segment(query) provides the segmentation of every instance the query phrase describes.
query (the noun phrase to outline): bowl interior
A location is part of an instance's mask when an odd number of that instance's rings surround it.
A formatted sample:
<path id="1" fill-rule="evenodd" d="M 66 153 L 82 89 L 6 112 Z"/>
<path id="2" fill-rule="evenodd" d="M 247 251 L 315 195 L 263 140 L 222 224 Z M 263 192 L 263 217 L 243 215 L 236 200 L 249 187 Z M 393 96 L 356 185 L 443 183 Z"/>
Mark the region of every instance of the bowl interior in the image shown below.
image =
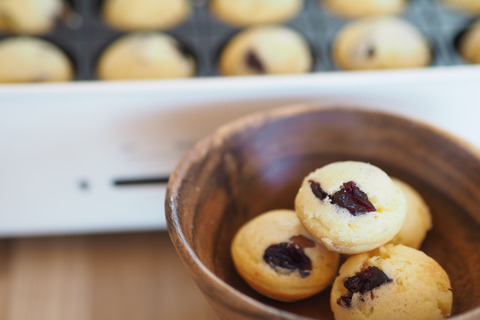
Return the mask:
<path id="1" fill-rule="evenodd" d="M 236 273 L 230 254 L 230 245 L 235 232 L 249 219 L 267 210 L 282 208 L 293 209 L 295 196 L 303 178 L 311 171 L 328 163 L 340 160 L 356 160 L 369 162 L 381 168 L 391 175 L 406 181 L 421 193 L 430 207 L 433 215 L 433 228 L 428 234 L 421 249 L 442 265 L 451 279 L 454 299 L 452 315 L 458 315 L 479 307 L 480 301 L 480 170 L 480 157 L 477 150 L 449 135 L 424 124 L 388 114 L 356 109 L 302 106 L 272 111 L 229 124 L 198 144 L 185 158 L 172 176 L 167 193 L 167 222 L 172 239 L 182 257 L 189 267 L 198 284 L 219 314 L 225 318 L 249 308 L 255 310 L 248 318 L 272 315 L 289 320 L 297 315 L 318 319 L 333 319 L 329 304 L 330 288 L 309 299 L 293 303 L 282 303 L 264 297 L 252 290 Z M 233 304 L 228 316 L 220 304 Z"/>

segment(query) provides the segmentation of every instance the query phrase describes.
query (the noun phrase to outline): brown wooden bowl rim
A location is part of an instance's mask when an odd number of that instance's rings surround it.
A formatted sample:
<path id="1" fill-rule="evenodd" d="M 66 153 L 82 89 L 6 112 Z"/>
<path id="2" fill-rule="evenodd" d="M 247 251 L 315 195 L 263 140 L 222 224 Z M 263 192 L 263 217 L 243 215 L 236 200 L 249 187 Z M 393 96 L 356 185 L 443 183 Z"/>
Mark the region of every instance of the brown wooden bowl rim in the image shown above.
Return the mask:
<path id="1" fill-rule="evenodd" d="M 204 265 L 186 239 L 176 213 L 177 203 L 177 193 L 190 166 L 205 155 L 205 151 L 222 143 L 225 138 L 238 131 L 247 128 L 254 128 L 270 121 L 294 115 L 315 112 L 344 111 L 362 114 L 380 114 L 396 121 L 407 121 L 441 136 L 445 139 L 457 144 L 469 152 L 480 162 L 480 151 L 476 146 L 449 132 L 424 121 L 395 113 L 364 107 L 333 106 L 314 104 L 295 104 L 253 113 L 227 123 L 221 126 L 211 134 L 197 142 L 193 147 L 180 161 L 170 178 L 167 188 L 165 210 L 168 232 L 177 252 L 189 269 L 195 276 L 207 279 L 208 286 L 216 288 L 221 290 L 226 301 L 241 301 L 259 310 L 266 312 L 272 316 L 302 320 L 316 320 L 313 318 L 305 317 L 294 313 L 278 309 L 263 303 L 242 293 L 219 278 Z M 454 320 L 469 320 L 480 319 L 480 306 L 461 314 L 448 318 Z M 207 294 L 201 287 L 203 294 Z"/>

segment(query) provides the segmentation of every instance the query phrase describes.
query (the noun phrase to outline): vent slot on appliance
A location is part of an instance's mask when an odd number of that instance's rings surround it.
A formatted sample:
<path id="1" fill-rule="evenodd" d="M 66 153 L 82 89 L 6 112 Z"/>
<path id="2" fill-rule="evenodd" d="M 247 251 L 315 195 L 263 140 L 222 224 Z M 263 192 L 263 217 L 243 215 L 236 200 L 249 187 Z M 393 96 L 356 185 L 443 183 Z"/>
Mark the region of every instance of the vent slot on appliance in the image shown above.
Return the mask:
<path id="1" fill-rule="evenodd" d="M 155 177 L 140 177 L 126 178 L 114 179 L 112 183 L 113 183 L 114 186 L 119 187 L 137 186 L 148 185 L 163 184 L 167 184 L 169 180 L 169 176 L 159 176 Z"/>

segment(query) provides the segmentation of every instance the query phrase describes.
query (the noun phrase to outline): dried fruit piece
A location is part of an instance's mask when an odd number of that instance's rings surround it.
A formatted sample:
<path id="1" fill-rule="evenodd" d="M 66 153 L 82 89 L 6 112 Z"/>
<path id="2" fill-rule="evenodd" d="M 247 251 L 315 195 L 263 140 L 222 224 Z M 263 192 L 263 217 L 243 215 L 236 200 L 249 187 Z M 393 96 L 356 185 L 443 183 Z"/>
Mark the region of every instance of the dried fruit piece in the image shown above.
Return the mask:
<path id="1" fill-rule="evenodd" d="M 325 199 L 328 195 L 322 188 L 319 182 L 313 181 L 314 180 L 309 180 L 310 186 L 312 191 L 315 196 L 321 200 Z"/>
<path id="2" fill-rule="evenodd" d="M 351 307 L 351 301 L 353 297 L 353 293 L 351 292 L 346 293 L 348 294 L 343 295 L 339 298 L 337 300 L 337 304 L 344 307 Z"/>
<path id="3" fill-rule="evenodd" d="M 350 291 L 354 293 L 358 292 L 362 293 L 362 294 L 375 288 L 385 283 L 393 281 L 381 270 L 377 267 L 373 266 L 369 266 L 369 267 L 356 274 L 355 276 L 349 278 L 345 281 L 344 286 Z"/>
<path id="4" fill-rule="evenodd" d="M 351 307 L 351 301 L 354 293 L 359 293 L 363 294 L 376 288 L 386 283 L 393 281 L 379 268 L 374 266 L 371 266 L 355 274 L 356 275 L 346 279 L 344 286 L 348 289 L 348 293 L 342 296 L 337 300 L 337 304 L 346 307 Z M 371 298 L 374 299 L 375 295 L 371 291 Z"/>
<path id="5" fill-rule="evenodd" d="M 268 264 L 277 272 L 282 272 L 291 273 L 298 269 L 300 276 L 304 278 L 310 275 L 312 268 L 312 264 L 310 258 L 305 253 L 302 246 L 294 242 L 282 242 L 282 243 L 271 245 L 266 249 L 263 257 L 264 261 Z"/>
<path id="6" fill-rule="evenodd" d="M 348 182 L 344 183 L 342 188 L 330 197 L 332 201 L 332 203 L 337 205 L 348 210 L 352 215 L 357 216 L 368 212 L 377 211 L 373 204 L 369 201 L 368 197 L 363 191 L 359 189 L 353 181 Z"/>
<path id="7" fill-rule="evenodd" d="M 265 69 L 263 66 L 263 65 L 254 51 L 250 50 L 249 50 L 246 55 L 245 60 L 247 65 L 251 68 L 255 70 L 260 73 L 265 73 Z"/>

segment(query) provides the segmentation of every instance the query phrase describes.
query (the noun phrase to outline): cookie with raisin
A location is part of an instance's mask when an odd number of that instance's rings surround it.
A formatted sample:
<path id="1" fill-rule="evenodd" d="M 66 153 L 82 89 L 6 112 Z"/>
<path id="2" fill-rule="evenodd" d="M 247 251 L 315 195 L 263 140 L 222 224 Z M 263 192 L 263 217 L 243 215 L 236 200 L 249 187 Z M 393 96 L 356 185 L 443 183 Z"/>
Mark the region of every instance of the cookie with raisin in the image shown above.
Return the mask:
<path id="1" fill-rule="evenodd" d="M 354 21 L 348 24 L 340 30 L 336 36 L 333 46 L 333 57 L 336 64 L 339 68 L 347 70 L 367 70 L 390 69 L 419 68 L 428 66 L 431 62 L 432 58 L 432 51 L 429 42 L 416 26 L 406 20 L 395 17 L 384 16 L 380 17 L 370 17 Z"/>
<path id="2" fill-rule="evenodd" d="M 312 172 L 305 177 L 295 199 L 295 209 L 301 221 L 309 233 L 318 241 L 322 243 L 330 250 L 346 254 L 352 254 L 372 250 L 390 241 L 399 231 L 405 219 L 407 207 L 405 196 L 401 190 L 383 170 L 371 164 L 357 161 L 342 161 L 329 164 Z"/>
<path id="3" fill-rule="evenodd" d="M 256 291 L 270 298 L 287 302 L 300 300 L 311 296 L 327 288 L 333 280 L 338 269 L 339 259 L 339 253 L 329 251 L 322 245 L 313 240 L 304 228 L 293 210 L 274 210 L 262 214 L 249 221 L 239 229 L 234 238 L 231 247 L 231 254 L 236 269 L 242 278 Z"/>
<path id="4" fill-rule="evenodd" d="M 332 287 L 330 304 L 336 320 L 344 320 L 368 319 L 375 320 L 394 319 L 403 320 L 418 319 L 433 320 L 447 318 L 451 312 L 453 295 L 451 289 L 451 285 L 448 275 L 442 267 L 433 259 L 420 250 L 401 245 L 388 244 L 370 252 L 358 254 L 348 258 L 341 267 Z"/>
<path id="5" fill-rule="evenodd" d="M 270 26 L 253 27 L 242 31 L 229 40 L 221 53 L 219 61 L 219 69 L 222 74 L 230 76 L 251 75 L 282 74 L 297 74 L 309 72 L 312 68 L 313 60 L 309 45 L 303 36 L 293 29 L 283 26 Z"/>

